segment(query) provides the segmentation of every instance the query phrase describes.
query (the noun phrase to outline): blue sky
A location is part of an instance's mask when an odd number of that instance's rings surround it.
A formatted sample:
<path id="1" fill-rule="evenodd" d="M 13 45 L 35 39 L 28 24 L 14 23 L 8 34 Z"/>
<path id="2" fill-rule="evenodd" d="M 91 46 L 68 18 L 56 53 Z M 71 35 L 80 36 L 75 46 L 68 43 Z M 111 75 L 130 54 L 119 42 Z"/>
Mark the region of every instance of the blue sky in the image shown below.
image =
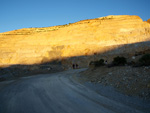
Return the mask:
<path id="1" fill-rule="evenodd" d="M 51 26 L 60 25 L 76 22 L 81 20 L 88 19 L 96 18 L 109 15 L 137 15 L 141 17 L 144 21 L 150 18 L 150 0 L 0 0 L 0 33 L 4 32 L 23 28 L 36 27 L 47 27 Z"/>

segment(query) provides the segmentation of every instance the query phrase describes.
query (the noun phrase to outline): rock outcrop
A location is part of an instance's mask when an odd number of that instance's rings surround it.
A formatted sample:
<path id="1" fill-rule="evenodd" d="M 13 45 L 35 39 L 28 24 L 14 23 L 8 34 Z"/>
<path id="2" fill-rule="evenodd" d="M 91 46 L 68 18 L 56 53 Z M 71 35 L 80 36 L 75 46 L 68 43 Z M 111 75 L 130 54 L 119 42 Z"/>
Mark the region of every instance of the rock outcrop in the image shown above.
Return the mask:
<path id="1" fill-rule="evenodd" d="M 0 65 L 25 64 L 38 64 L 46 62 L 55 60 L 59 60 L 65 65 L 67 65 L 67 68 L 73 64 L 74 62 L 79 64 L 79 66 L 83 67 L 87 66 L 90 61 L 98 59 L 101 57 L 103 57 L 111 61 L 112 57 L 110 55 L 112 56 L 120 54 L 129 57 L 133 56 L 137 53 L 144 51 L 150 51 L 150 45 L 149 43 L 150 39 L 150 25 L 148 22 L 144 22 L 140 17 L 136 16 L 123 15 L 121 16 L 110 16 L 93 19 L 83 20 L 78 22 L 65 25 L 49 27 L 41 28 L 26 28 L 12 31 L 3 33 L 0 33 Z"/>
<path id="2" fill-rule="evenodd" d="M 147 22 L 150 23 L 150 19 L 148 19 Z"/>

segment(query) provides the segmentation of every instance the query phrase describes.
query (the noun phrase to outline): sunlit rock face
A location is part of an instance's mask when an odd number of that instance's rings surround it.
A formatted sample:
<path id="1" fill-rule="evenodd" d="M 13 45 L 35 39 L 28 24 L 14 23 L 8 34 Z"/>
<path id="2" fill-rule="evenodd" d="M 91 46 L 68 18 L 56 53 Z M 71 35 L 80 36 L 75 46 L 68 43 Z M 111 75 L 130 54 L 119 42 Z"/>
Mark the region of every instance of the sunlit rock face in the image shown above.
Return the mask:
<path id="1" fill-rule="evenodd" d="M 94 60 L 98 59 L 102 56 L 108 60 L 112 58 L 108 56 L 113 56 L 117 54 L 125 55 L 130 54 L 130 56 L 134 56 L 135 52 L 147 50 L 149 49 L 149 44 L 142 44 L 140 47 L 140 44 L 136 45 L 128 45 L 130 44 L 142 42 L 146 41 L 150 41 L 150 26 L 149 21 L 145 22 L 139 17 L 137 16 L 121 15 L 123 16 L 110 16 L 98 18 L 94 19 L 84 20 L 78 22 L 65 25 L 49 27 L 41 28 L 26 28 L 12 31 L 3 33 L 0 33 L 0 65 L 7 64 L 33 64 L 38 63 L 36 64 L 42 63 L 53 60 L 58 59 L 63 63 L 71 66 L 73 62 L 80 64 L 81 68 L 87 66 L 90 60 Z M 119 46 L 120 49 L 116 50 Z M 79 55 L 81 57 L 75 57 Z M 125 46 L 125 44 L 129 44 Z"/>
<path id="2" fill-rule="evenodd" d="M 150 23 L 150 19 L 148 19 L 147 22 Z"/>

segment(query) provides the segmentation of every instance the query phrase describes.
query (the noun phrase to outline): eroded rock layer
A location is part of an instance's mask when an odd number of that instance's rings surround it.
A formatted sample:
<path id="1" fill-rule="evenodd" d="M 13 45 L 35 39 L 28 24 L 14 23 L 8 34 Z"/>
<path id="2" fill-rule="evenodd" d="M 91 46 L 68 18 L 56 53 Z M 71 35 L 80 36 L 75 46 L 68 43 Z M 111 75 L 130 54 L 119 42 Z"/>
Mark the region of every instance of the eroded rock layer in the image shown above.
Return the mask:
<path id="1" fill-rule="evenodd" d="M 122 15 L 120 16 L 110 16 L 98 18 L 94 19 L 84 20 L 78 22 L 65 25 L 49 27 L 41 28 L 26 28 L 12 31 L 3 33 L 0 33 L 0 65 L 24 64 L 33 64 L 37 63 L 37 64 L 58 59 L 64 64 L 70 65 L 74 62 L 77 62 L 83 67 L 87 66 L 90 60 L 95 60 L 100 58 L 101 56 L 111 61 L 112 57 L 108 57 L 121 54 L 130 57 L 141 51 L 149 51 L 150 45 L 149 43 L 150 39 L 150 25 L 148 22 L 144 22 L 141 18 L 137 16 Z"/>

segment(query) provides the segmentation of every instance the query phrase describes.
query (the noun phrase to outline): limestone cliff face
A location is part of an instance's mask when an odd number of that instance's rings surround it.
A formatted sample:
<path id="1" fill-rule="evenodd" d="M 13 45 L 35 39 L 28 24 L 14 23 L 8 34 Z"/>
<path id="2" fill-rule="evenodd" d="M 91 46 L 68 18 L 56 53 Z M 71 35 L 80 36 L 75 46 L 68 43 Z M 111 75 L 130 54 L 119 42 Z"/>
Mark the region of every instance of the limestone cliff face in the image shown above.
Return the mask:
<path id="1" fill-rule="evenodd" d="M 66 58 L 80 56 L 84 56 L 80 58 L 86 60 L 82 60 L 83 64 L 87 65 L 87 56 L 94 55 L 89 59 L 94 59 L 96 55 L 100 53 L 102 55 L 108 56 L 108 52 L 110 55 L 110 51 L 116 50 L 117 48 L 127 44 L 140 43 L 138 42 L 150 41 L 150 25 L 148 22 L 144 22 L 141 18 L 137 16 L 122 15 L 120 16 L 110 16 L 98 18 L 94 19 L 84 20 L 78 22 L 65 25 L 49 27 L 41 28 L 26 28 L 12 31 L 3 33 L 0 33 L 0 64 L 28 64 L 41 63 L 52 60 L 57 59 L 62 60 L 62 62 L 69 62 L 63 59 Z M 125 45 L 124 54 L 129 53 L 133 53 L 130 47 Z M 144 45 L 145 46 L 141 48 L 149 49 L 149 44 Z M 76 62 L 80 62 L 79 58 L 76 57 Z M 70 64 L 74 61 L 71 59 Z"/>

